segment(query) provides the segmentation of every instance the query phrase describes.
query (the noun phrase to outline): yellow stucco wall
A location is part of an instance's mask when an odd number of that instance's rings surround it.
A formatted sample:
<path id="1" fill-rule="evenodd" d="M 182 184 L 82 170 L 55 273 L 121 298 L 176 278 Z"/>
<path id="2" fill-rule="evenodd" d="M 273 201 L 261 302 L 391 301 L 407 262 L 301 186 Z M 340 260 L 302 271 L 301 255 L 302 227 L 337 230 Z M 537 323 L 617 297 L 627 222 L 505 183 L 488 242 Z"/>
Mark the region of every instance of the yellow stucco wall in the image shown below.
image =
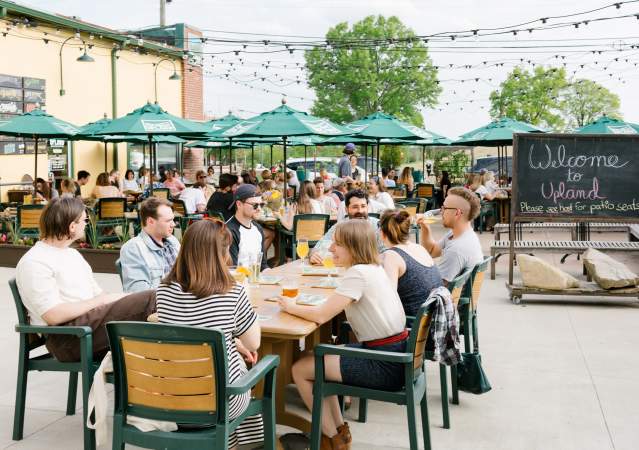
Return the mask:
<path id="1" fill-rule="evenodd" d="M 13 27 L 7 36 L 0 36 L 0 74 L 46 79 L 46 112 L 78 126 L 101 119 L 105 113 L 112 118 L 111 55 L 112 41 L 96 38 L 89 40 L 89 35 L 82 33 L 81 38 L 95 45 L 88 51 L 95 61 L 88 63 L 75 61 L 82 53 L 80 40 L 72 39 L 64 46 L 62 54 L 63 80 L 66 93 L 60 97 L 60 72 L 59 54 L 61 42 L 72 34 L 41 25 L 34 29 Z M 118 52 L 119 57 L 116 61 L 117 73 L 117 116 L 122 116 L 149 101 L 154 101 L 154 64 L 164 56 L 152 55 L 141 55 L 133 51 L 134 47 Z M 83 188 L 83 195 L 87 196 L 93 187 L 97 174 L 104 170 L 104 143 L 76 141 L 74 145 L 73 178 L 79 169 L 88 170 L 92 175 L 90 184 Z M 161 106 L 171 113 L 180 116 L 182 109 L 181 81 L 167 80 L 173 72 L 172 63 L 164 61 L 157 69 L 158 99 Z M 34 155 L 0 155 L 0 183 L 17 182 L 26 173 L 33 175 L 33 165 Z M 118 144 L 118 164 L 121 171 L 126 169 L 126 144 Z M 40 154 L 38 165 L 38 176 L 47 178 L 46 155 Z M 108 159 L 108 170 L 113 168 L 112 148 L 115 144 L 109 144 Z M 177 72 L 181 73 L 181 60 L 175 60 Z M 4 202 L 7 188 L 3 188 L 2 193 Z M 44 44 L 43 38 L 51 39 L 48 44 Z"/>

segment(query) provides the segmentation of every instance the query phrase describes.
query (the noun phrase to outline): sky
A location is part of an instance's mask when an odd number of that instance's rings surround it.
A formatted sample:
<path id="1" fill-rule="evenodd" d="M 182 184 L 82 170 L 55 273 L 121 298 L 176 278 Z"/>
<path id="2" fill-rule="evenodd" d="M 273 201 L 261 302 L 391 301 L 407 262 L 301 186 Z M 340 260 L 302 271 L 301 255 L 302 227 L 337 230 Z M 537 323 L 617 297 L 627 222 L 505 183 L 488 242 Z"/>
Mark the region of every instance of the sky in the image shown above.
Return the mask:
<path id="1" fill-rule="evenodd" d="M 620 96 L 622 117 L 629 122 L 639 122 L 639 41 L 639 0 L 593 13 L 562 19 L 549 19 L 548 24 L 589 20 L 588 24 L 553 30 L 525 31 L 530 27 L 543 26 L 540 22 L 522 27 L 519 33 L 428 43 L 433 65 L 446 67 L 437 74 L 443 89 L 437 108 L 422 110 L 425 128 L 452 138 L 490 122 L 488 97 L 491 91 L 496 89 L 515 65 L 528 62 L 558 67 L 565 63 L 568 76 L 593 79 Z M 542 18 L 576 13 L 612 5 L 613 0 L 517 0 L 509 2 L 498 0 L 174 0 L 167 5 L 167 23 L 186 23 L 201 30 L 209 37 L 249 38 L 259 40 L 265 35 L 312 36 L 323 37 L 328 29 L 340 22 L 354 23 L 369 15 L 396 16 L 418 35 L 426 35 L 456 31 L 504 27 Z M 304 85 L 305 73 L 298 68 L 303 62 L 302 51 L 291 54 L 217 55 L 210 59 L 205 56 L 204 107 L 206 115 L 219 117 L 231 111 L 242 118 L 275 108 L 280 104 L 283 94 L 287 94 L 287 103 L 293 108 L 309 111 L 313 103 L 313 92 Z M 143 28 L 159 24 L 159 0 L 110 1 L 60 0 L 20 0 L 21 4 L 79 18 L 86 21 L 120 30 Z M 241 49 L 239 45 L 223 47 L 206 44 L 203 50 L 208 53 Z M 596 18 L 629 15 L 633 17 L 602 21 L 591 20 Z M 223 75 L 230 68 L 236 69 L 228 80 Z M 231 33 L 254 33 L 254 35 L 240 35 Z M 295 82 L 297 76 L 301 77 L 301 84 Z"/>

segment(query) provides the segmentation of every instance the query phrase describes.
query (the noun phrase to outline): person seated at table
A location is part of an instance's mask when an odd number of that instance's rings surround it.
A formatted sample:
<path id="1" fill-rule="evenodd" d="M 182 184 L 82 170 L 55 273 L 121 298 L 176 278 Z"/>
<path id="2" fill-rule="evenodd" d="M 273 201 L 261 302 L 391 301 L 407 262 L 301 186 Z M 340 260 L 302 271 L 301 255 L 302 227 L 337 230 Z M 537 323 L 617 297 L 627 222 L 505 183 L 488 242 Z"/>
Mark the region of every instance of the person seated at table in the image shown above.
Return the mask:
<path id="1" fill-rule="evenodd" d="M 215 170 L 213 166 L 208 166 L 207 171 L 207 184 L 217 186 L 219 179 L 219 175 L 216 175 Z"/>
<path id="2" fill-rule="evenodd" d="M 346 208 L 347 218 L 346 222 L 356 219 L 362 219 L 366 221 L 376 234 L 377 238 L 377 248 L 380 253 L 384 251 L 385 247 L 379 234 L 378 223 L 379 219 L 368 216 L 368 207 L 369 201 L 367 193 L 360 189 L 350 190 L 346 195 L 344 203 Z M 332 226 L 315 246 L 311 252 L 310 257 L 311 264 L 322 265 L 322 254 L 328 250 L 332 242 L 333 236 L 337 227 L 341 222 Z"/>
<path id="3" fill-rule="evenodd" d="M 264 169 L 263 171 L 262 169 L 261 175 L 262 181 L 268 180 L 272 180 L 272 174 L 270 170 L 268 169 Z"/>
<path id="4" fill-rule="evenodd" d="M 139 168 L 137 181 L 139 185 L 143 188 L 149 184 L 150 182 L 150 173 L 149 169 L 143 166 Z"/>
<path id="5" fill-rule="evenodd" d="M 344 195 L 348 192 L 346 180 L 341 178 L 336 178 L 332 180 L 332 189 L 329 195 L 332 197 L 339 210 L 340 205 L 344 202 Z"/>
<path id="6" fill-rule="evenodd" d="M 491 171 L 486 171 L 482 169 L 482 172 L 480 173 L 478 182 L 473 190 L 476 194 L 480 196 L 481 200 L 490 201 L 494 200 L 496 196 L 497 192 L 496 184 L 494 182 L 494 176 Z"/>
<path id="7" fill-rule="evenodd" d="M 394 209 L 395 205 L 392 196 L 387 192 L 386 187 L 383 180 L 376 176 L 372 176 L 367 183 L 367 188 L 370 200 L 374 200 L 382 205 L 384 210 L 389 209 Z"/>
<path id="8" fill-rule="evenodd" d="M 382 181 L 386 187 L 396 187 L 396 182 L 394 178 L 395 177 L 395 173 L 394 169 L 386 167 L 382 167 Z"/>
<path id="9" fill-rule="evenodd" d="M 409 237 L 411 225 L 411 216 L 406 210 L 387 210 L 382 215 L 379 222 L 381 238 L 387 249 L 383 254 L 383 266 L 393 286 L 397 291 L 404 308 L 405 313 L 414 317 L 425 300 L 429 296 L 432 289 L 442 286 L 442 278 L 437 267 L 428 252 L 420 245 L 410 242 Z"/>
<path id="10" fill-rule="evenodd" d="M 49 188 L 49 183 L 43 179 L 38 177 L 35 181 L 35 200 L 38 202 L 47 202 L 53 198 L 59 197 L 58 191 L 53 188 Z"/>
<path id="11" fill-rule="evenodd" d="M 452 183 L 449 177 L 449 172 L 444 170 L 441 175 L 439 182 L 440 190 L 437 191 L 437 204 L 442 205 L 449 189 L 452 187 Z"/>
<path id="12" fill-rule="evenodd" d="M 404 185 L 406 188 L 406 198 L 410 199 L 413 197 L 413 193 L 415 188 L 414 179 L 412 173 L 412 169 L 408 166 L 403 169 L 399 178 L 398 183 Z"/>
<path id="13" fill-rule="evenodd" d="M 75 197 L 76 195 L 77 186 L 75 182 L 70 178 L 64 178 L 60 184 L 60 197 Z"/>
<path id="14" fill-rule="evenodd" d="M 204 196 L 206 201 L 205 204 L 206 208 L 206 204 L 216 190 L 215 185 L 208 183 L 208 177 L 204 171 L 200 170 L 196 172 L 196 180 L 203 175 L 204 175 L 204 184 L 203 188 Z"/>
<path id="15" fill-rule="evenodd" d="M 338 205 L 334 202 L 332 196 L 325 195 L 326 189 L 326 183 L 331 181 L 326 181 L 320 177 L 316 177 L 313 182 L 315 189 L 315 200 L 320 203 L 322 212 L 324 214 L 332 215 L 336 214 Z"/>
<path id="16" fill-rule="evenodd" d="M 119 189 L 111 184 L 108 172 L 104 172 L 99 174 L 96 181 L 96 185 L 93 190 L 91 194 L 91 198 L 96 199 L 104 198 L 123 197 L 123 196 Z"/>
<path id="17" fill-rule="evenodd" d="M 135 175 L 133 170 L 129 169 L 125 172 L 125 177 L 122 183 L 122 188 L 124 193 L 133 192 L 140 192 L 140 187 L 138 183 L 135 179 Z"/>
<path id="18" fill-rule="evenodd" d="M 120 261 L 122 273 L 122 284 L 125 292 L 136 292 L 144 290 L 157 288 L 161 280 L 172 268 L 180 248 L 180 242 L 173 236 L 174 224 L 174 215 L 170 201 L 155 197 L 149 197 L 140 204 L 139 209 L 140 220 L 142 228 L 140 233 L 126 242 L 120 250 Z"/>
<path id="19" fill-rule="evenodd" d="M 84 170 L 80 170 L 77 172 L 76 193 L 76 197 L 82 197 L 81 188 L 81 186 L 87 185 L 90 179 L 90 174 L 88 171 Z"/>
<path id="20" fill-rule="evenodd" d="M 268 268 L 267 263 L 266 252 L 274 238 L 274 232 L 271 230 L 264 230 L 260 224 L 255 221 L 261 213 L 260 209 L 264 206 L 262 199 L 256 187 L 251 184 L 243 184 L 236 189 L 234 196 L 235 214 L 226 223 L 227 226 L 232 236 L 232 242 L 230 248 L 230 254 L 234 265 L 238 265 L 238 260 L 245 256 L 252 258 L 258 257 L 261 253 L 261 270 Z"/>
<path id="21" fill-rule="evenodd" d="M 109 350 L 105 324 L 110 321 L 126 320 L 145 321 L 149 315 L 155 312 L 155 291 L 149 290 L 126 296 L 121 293 L 106 294 L 95 280 L 90 266 L 79 252 L 70 245 L 83 238 L 87 221 L 86 209 L 81 199 L 64 197 L 51 200 L 42 213 L 40 220 L 40 240 L 21 258 L 16 267 L 16 281 L 24 305 L 28 311 L 31 324 L 39 326 L 90 326 L 93 331 L 93 354 L 96 361 Z M 57 360 L 65 362 L 80 360 L 80 349 L 78 337 L 52 334 L 46 337 L 46 347 Z"/>
<path id="22" fill-rule="evenodd" d="M 346 271 L 334 293 L 320 306 L 298 306 L 295 300 L 287 297 L 278 297 L 278 302 L 283 311 L 320 324 L 327 322 L 344 311 L 359 344 L 347 344 L 347 347 L 364 348 L 390 352 L 405 352 L 408 332 L 405 328 L 406 317 L 398 294 L 380 263 L 380 258 L 377 248 L 375 231 L 365 222 L 357 219 L 337 224 L 330 248 L 335 264 L 344 267 Z M 368 388 L 395 391 L 402 388 L 404 377 L 402 364 L 390 363 L 358 358 L 327 355 L 325 359 L 325 378 L 330 381 Z M 349 449 L 351 440 L 348 425 L 344 422 L 336 395 L 325 399 L 322 412 L 322 449 Z M 312 411 L 313 401 L 313 382 L 315 378 L 314 355 L 307 355 L 296 362 L 292 369 L 293 379 L 307 408 Z"/>
<path id="23" fill-rule="evenodd" d="M 202 170 L 196 171 L 196 182 L 190 187 L 185 188 L 181 193 L 180 198 L 184 203 L 187 214 L 205 213 L 207 202 L 205 195 L 204 190 L 207 185 L 206 182 L 206 173 Z"/>
<path id="24" fill-rule="evenodd" d="M 180 194 L 185 188 L 184 183 L 176 176 L 176 172 L 170 169 L 166 169 L 164 173 L 165 180 L 163 182 L 163 187 L 168 188 L 171 196 L 177 198 Z"/>
<path id="25" fill-rule="evenodd" d="M 468 189 L 460 187 L 454 187 L 449 190 L 441 209 L 442 219 L 442 225 L 452 231 L 447 232 L 437 243 L 433 237 L 430 228 L 424 217 L 418 217 L 417 222 L 420 227 L 420 240 L 421 244 L 433 258 L 440 257 L 438 267 L 445 285 L 466 270 L 470 269 L 483 260 L 483 255 L 480 242 L 472 226 L 473 220 L 479 215 L 480 203 L 477 195 Z"/>
<path id="26" fill-rule="evenodd" d="M 189 226 L 183 238 L 182 247 L 173 268 L 157 289 L 157 302 L 159 323 L 214 328 L 224 333 L 228 363 L 228 382 L 233 383 L 247 372 L 246 362 L 257 363 L 257 351 L 260 345 L 261 333 L 257 315 L 253 309 L 243 286 L 235 282 L 227 266 L 231 236 L 224 223 L 219 220 L 206 218 Z M 248 416 L 229 437 L 229 448 L 235 449 L 240 445 L 263 441 L 263 425 L 261 415 Z M 229 397 L 228 421 L 232 421 L 245 411 L 250 400 L 251 392 Z"/>
<path id="27" fill-rule="evenodd" d="M 220 175 L 219 180 L 219 188 L 209 199 L 206 206 L 209 215 L 214 216 L 220 214 L 222 215 L 225 221 L 227 221 L 232 217 L 235 212 L 235 206 L 233 197 L 234 193 L 238 186 L 238 176 L 226 173 L 225 173 Z"/>
<path id="28" fill-rule="evenodd" d="M 350 167 L 351 165 L 351 171 L 350 178 L 355 181 L 363 179 L 362 178 L 362 174 L 363 170 L 360 170 L 360 169 L 357 164 L 358 164 L 358 159 L 357 155 L 353 154 L 352 153 L 349 157 Z"/>
<path id="29" fill-rule="evenodd" d="M 109 178 L 111 185 L 117 188 L 121 191 L 123 191 L 119 171 L 116 169 L 112 169 L 109 173 Z"/>

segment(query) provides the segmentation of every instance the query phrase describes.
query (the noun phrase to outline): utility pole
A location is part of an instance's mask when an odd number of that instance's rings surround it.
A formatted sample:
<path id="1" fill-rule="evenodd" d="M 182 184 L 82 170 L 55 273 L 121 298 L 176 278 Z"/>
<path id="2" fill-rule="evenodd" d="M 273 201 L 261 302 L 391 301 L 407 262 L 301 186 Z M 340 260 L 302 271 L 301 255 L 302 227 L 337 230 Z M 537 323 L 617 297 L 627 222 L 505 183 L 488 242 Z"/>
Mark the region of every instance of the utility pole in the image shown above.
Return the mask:
<path id="1" fill-rule="evenodd" d="M 173 0 L 160 0 L 160 26 L 163 27 L 166 25 L 166 4 L 171 2 Z"/>

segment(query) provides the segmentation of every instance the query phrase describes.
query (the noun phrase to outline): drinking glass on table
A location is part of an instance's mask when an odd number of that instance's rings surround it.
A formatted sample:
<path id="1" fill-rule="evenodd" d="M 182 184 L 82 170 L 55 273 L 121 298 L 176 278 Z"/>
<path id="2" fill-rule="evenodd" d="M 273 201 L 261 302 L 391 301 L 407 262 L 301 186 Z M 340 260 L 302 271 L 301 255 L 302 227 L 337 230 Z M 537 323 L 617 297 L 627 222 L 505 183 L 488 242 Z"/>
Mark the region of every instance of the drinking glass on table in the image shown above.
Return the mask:
<path id="1" fill-rule="evenodd" d="M 299 282 L 294 279 L 286 279 L 281 282 L 282 292 L 282 296 L 292 298 L 296 298 L 299 294 Z"/>
<path id="2" fill-rule="evenodd" d="M 308 239 L 304 238 L 299 238 L 297 241 L 296 247 L 296 251 L 297 255 L 301 260 L 302 258 L 302 266 L 304 269 L 305 261 L 305 260 L 309 253 L 309 248 Z"/>
<path id="3" fill-rule="evenodd" d="M 330 251 L 327 250 L 322 253 L 322 266 L 328 270 L 328 276 L 329 280 L 328 284 L 331 284 L 331 278 L 332 272 L 336 269 L 335 266 L 334 262 L 333 255 Z"/>

